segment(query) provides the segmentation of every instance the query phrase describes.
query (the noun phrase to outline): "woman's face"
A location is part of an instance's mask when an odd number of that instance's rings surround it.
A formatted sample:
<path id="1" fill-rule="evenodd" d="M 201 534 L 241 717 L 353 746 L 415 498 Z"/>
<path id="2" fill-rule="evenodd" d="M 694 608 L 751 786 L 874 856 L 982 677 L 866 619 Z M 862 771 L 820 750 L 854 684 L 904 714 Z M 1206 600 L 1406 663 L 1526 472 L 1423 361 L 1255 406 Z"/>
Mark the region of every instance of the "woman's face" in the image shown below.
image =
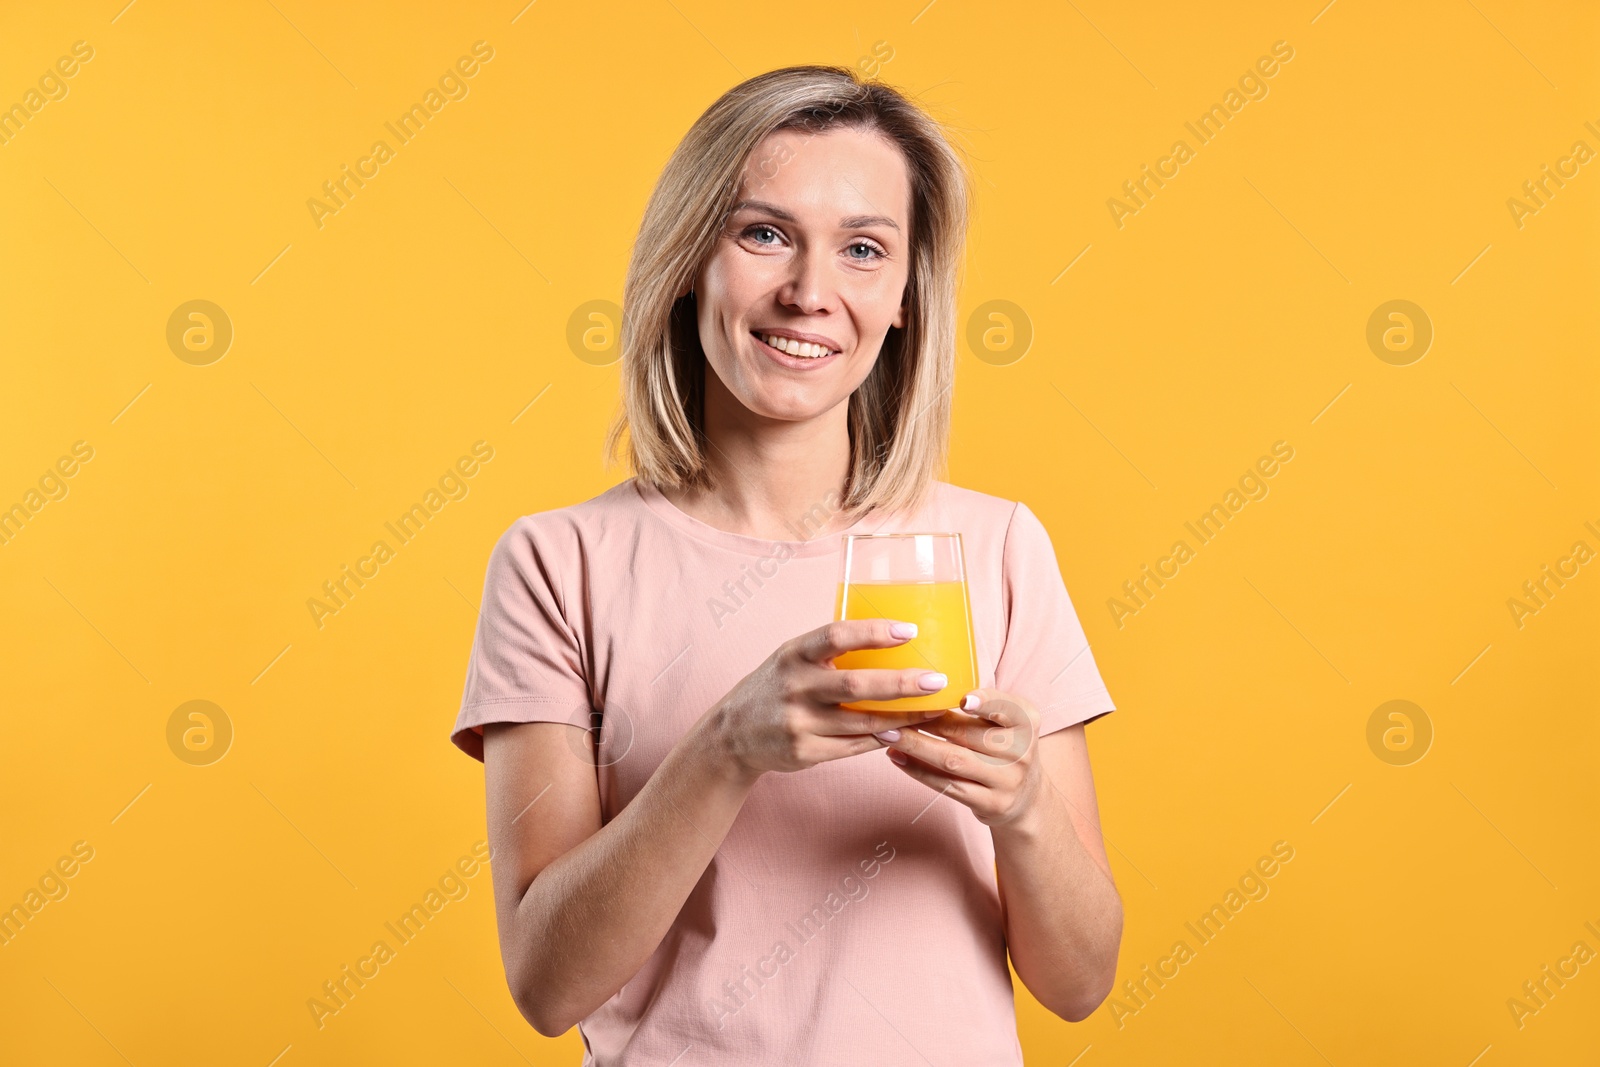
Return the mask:
<path id="1" fill-rule="evenodd" d="M 873 367 L 889 328 L 905 326 L 904 298 L 911 249 L 910 186 L 905 160 L 897 146 L 878 133 L 839 127 L 819 136 L 796 130 L 777 131 L 758 145 L 745 165 L 738 200 L 694 285 L 699 335 L 715 380 L 708 377 L 708 403 L 730 394 L 755 415 L 786 421 L 809 420 L 844 403 Z"/>

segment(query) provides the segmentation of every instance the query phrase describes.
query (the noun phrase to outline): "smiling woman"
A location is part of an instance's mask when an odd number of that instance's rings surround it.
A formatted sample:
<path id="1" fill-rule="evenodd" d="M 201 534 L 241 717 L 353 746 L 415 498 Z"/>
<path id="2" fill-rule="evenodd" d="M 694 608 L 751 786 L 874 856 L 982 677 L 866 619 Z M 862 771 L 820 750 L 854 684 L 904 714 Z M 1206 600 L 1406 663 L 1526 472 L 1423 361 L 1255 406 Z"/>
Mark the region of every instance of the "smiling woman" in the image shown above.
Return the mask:
<path id="1" fill-rule="evenodd" d="M 696 433 L 705 418 L 744 421 L 744 413 L 785 420 L 784 434 L 839 442 L 843 428 L 854 442 L 847 509 L 914 507 L 943 462 L 954 376 L 955 310 L 968 210 L 966 170 L 935 123 L 893 90 L 823 68 L 793 68 L 761 76 L 727 93 L 690 129 L 666 166 L 651 198 L 625 285 L 623 413 L 610 428 L 608 452 L 627 438 L 628 457 L 643 480 L 695 492 L 706 488 L 712 475 Z M 762 334 L 827 346 L 831 353 L 807 364 L 762 340 Z M 818 379 L 797 379 L 779 369 L 829 372 Z M 694 299 L 695 292 L 726 294 L 715 303 Z"/>
<path id="2" fill-rule="evenodd" d="M 634 476 L 590 500 L 518 518 L 493 549 L 453 742 L 484 763 L 501 950 L 510 991 L 525 1017 L 546 1036 L 580 1026 L 589 1065 L 916 1062 L 925 1048 L 947 1062 L 1021 1065 L 1010 966 L 1045 1007 L 1074 1022 L 1088 1015 L 1110 991 L 1122 914 L 1102 840 L 1082 724 L 1113 711 L 1043 526 L 1026 505 L 939 481 L 946 454 L 969 179 L 938 125 L 897 91 L 835 67 L 792 67 L 733 87 L 695 122 L 665 166 L 646 209 L 627 275 L 622 321 L 622 398 L 606 447 L 624 447 Z M 900 646 L 916 636 L 915 618 L 833 620 L 844 533 L 959 532 L 964 546 L 979 683 L 954 710 L 879 712 L 841 706 L 935 693 L 946 687 L 945 663 L 906 669 L 844 669 L 834 661 L 847 651 Z M 896 872 L 848 910 L 829 884 L 876 844 L 891 850 Z M 802 954 L 785 924 L 813 914 Z M 708 614 L 700 605 L 736 590 L 735 608 Z"/>

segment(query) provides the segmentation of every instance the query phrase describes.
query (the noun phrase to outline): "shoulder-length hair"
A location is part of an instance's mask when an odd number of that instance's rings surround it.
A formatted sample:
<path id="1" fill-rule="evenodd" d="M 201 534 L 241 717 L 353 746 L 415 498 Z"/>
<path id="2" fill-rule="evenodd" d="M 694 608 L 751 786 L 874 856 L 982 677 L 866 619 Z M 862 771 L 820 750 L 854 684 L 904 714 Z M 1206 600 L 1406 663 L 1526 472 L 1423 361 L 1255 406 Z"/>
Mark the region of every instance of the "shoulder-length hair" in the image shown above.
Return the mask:
<path id="1" fill-rule="evenodd" d="M 621 398 L 603 450 L 613 462 L 625 433 L 628 460 L 637 478 L 656 487 L 711 487 L 703 419 L 706 364 L 692 298 L 684 295 L 700 265 L 709 257 L 737 200 L 743 170 L 760 141 L 777 130 L 801 130 L 815 135 L 846 126 L 879 132 L 899 147 L 906 161 L 911 188 L 911 253 L 905 297 L 906 326 L 889 330 L 874 367 L 848 400 L 851 467 L 839 509 L 848 512 L 914 510 L 946 465 L 957 336 L 957 299 L 971 193 L 967 171 L 936 121 L 892 87 L 858 78 L 849 68 L 811 65 L 778 69 L 749 79 L 727 91 L 695 121 L 666 163 L 647 204 L 625 279 L 621 333 Z M 771 178 L 782 161 L 775 158 L 757 162 L 756 173 Z"/>

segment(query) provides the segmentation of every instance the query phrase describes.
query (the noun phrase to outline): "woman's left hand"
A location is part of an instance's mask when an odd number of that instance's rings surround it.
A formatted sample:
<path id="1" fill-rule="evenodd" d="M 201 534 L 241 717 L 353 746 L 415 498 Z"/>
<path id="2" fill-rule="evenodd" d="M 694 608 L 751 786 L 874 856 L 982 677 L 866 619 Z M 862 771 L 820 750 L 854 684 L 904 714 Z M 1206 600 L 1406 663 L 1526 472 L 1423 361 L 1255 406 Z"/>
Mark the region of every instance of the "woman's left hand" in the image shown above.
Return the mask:
<path id="1" fill-rule="evenodd" d="M 994 828 L 1013 822 L 1031 811 L 1042 789 L 1042 771 L 1035 758 L 1039 713 L 1028 699 L 993 688 L 971 689 L 962 702 L 971 713 L 953 710 L 919 727 L 885 731 L 876 735 L 888 744 L 888 758 L 914 779 L 968 806 L 982 824 Z M 934 738 L 918 731 L 936 734 Z"/>

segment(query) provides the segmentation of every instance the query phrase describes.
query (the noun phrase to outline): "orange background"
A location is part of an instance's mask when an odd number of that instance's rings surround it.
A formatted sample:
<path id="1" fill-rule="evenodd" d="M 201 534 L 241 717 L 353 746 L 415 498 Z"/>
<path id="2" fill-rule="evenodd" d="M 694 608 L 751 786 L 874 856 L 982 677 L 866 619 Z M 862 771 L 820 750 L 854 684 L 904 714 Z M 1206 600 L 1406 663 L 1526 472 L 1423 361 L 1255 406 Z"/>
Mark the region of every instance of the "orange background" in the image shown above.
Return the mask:
<path id="1" fill-rule="evenodd" d="M 863 63 L 951 124 L 979 178 L 966 287 L 950 480 L 1032 506 L 1050 533 L 1118 712 L 1088 730 L 1114 871 L 1127 908 L 1118 986 L 1188 939 L 1194 956 L 1142 1004 L 1121 991 L 1082 1025 L 1053 1018 L 1017 989 L 1029 1064 L 1545 1064 L 1574 1062 L 1600 1038 L 1600 966 L 1590 960 L 1535 1012 L 1516 1019 L 1506 1003 L 1581 943 L 1600 952 L 1600 866 L 1593 851 L 1598 567 L 1572 549 L 1600 550 L 1594 306 L 1600 171 L 1572 149 L 1600 150 L 1594 7 L 1510 2 L 1068 5 L 841 4 L 770 10 L 728 3 L 365 5 L 340 10 L 293 0 L 227 6 L 113 0 L 0 12 L 0 100 L 26 109 L 0 146 L 5 255 L 0 257 L 0 506 L 25 508 L 0 550 L 5 726 L 0 906 L 47 897 L 0 949 L 0 1059 L 8 1063 L 577 1063 L 579 1034 L 543 1040 L 515 1012 L 499 963 L 488 875 L 471 856 L 484 831 L 481 767 L 449 746 L 489 548 L 516 516 L 589 498 L 626 475 L 598 459 L 618 367 L 567 339 L 575 311 L 616 299 L 644 201 L 667 154 L 700 111 L 740 78 L 794 62 Z M 480 40 L 494 55 L 321 226 L 307 205 Z M 493 450 L 343 608 L 316 623 L 305 605 L 479 443 Z M 1107 606 L 1281 440 L 1294 454 L 1135 614 Z M 306 1004 L 445 878 L 437 915 L 320 1029 Z M 1208 945 L 1185 932 L 1281 840 L 1294 853 Z M 1293 52 L 1207 144 L 1186 130 L 1281 41 Z M 1148 164 L 1172 175 L 1131 214 L 1107 206 Z M 1570 175 L 1533 213 L 1507 205 L 1550 165 Z M 1549 564 L 1571 575 L 1530 613 L 1508 606 Z M 185 348 L 182 307 L 199 299 L 215 307 Z M 1160 165 L 1180 138 L 1193 158 Z"/>

